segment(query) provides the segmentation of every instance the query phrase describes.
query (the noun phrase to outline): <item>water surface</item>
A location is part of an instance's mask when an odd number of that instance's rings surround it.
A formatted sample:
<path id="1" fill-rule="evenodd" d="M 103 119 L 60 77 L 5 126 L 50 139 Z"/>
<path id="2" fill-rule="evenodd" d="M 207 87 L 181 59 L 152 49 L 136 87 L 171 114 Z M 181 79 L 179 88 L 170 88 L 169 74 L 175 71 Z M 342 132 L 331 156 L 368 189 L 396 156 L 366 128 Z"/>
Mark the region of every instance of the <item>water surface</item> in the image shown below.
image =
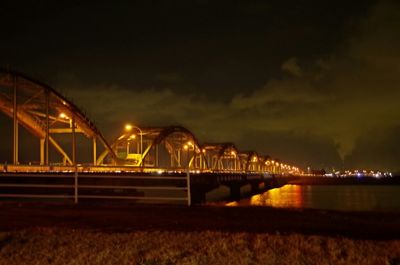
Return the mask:
<path id="1" fill-rule="evenodd" d="M 233 204 L 243 206 L 268 206 L 280 208 L 307 208 L 333 210 L 356 211 L 400 211 L 400 186 L 378 185 L 285 185 L 284 187 L 272 189 L 262 194 L 255 195 L 248 199 L 245 199 Z"/>

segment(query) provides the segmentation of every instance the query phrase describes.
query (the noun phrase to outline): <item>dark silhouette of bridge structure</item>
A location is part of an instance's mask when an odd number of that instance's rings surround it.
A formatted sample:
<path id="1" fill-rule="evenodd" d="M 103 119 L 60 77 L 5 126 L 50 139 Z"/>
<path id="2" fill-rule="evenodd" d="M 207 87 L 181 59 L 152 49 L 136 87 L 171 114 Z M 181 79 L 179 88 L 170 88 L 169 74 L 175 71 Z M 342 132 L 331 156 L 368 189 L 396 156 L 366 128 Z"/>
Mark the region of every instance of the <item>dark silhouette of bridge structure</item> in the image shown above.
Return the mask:
<path id="1" fill-rule="evenodd" d="M 0 197 L 7 198 L 73 198 L 77 203 L 78 199 L 105 199 L 160 200 L 167 199 L 199 202 L 205 200 L 206 193 L 222 185 L 228 186 L 233 197 L 240 196 L 242 187 L 247 187 L 254 192 L 273 184 L 279 176 L 302 174 L 301 170 L 297 167 L 266 155 L 261 155 L 254 151 L 241 151 L 232 143 L 211 143 L 201 144 L 191 131 L 181 126 L 153 127 L 140 127 L 129 124 L 125 125 L 124 132 L 114 141 L 109 143 L 93 122 L 70 100 L 50 86 L 23 73 L 0 68 L 0 112 L 7 116 L 12 123 L 9 130 L 5 131 L 5 126 L 0 126 L 0 134 L 13 137 L 2 137 L 3 146 L 12 138 L 12 161 L 0 164 Z M 35 153 L 38 158 L 31 161 L 22 161 L 20 154 L 25 152 Z M 23 136 L 39 144 L 21 144 Z M 158 196 L 166 191 L 170 192 L 168 196 Z M 78 156 L 78 154 L 90 154 L 90 157 Z M 185 193 L 184 197 L 172 195 L 181 193 Z"/>

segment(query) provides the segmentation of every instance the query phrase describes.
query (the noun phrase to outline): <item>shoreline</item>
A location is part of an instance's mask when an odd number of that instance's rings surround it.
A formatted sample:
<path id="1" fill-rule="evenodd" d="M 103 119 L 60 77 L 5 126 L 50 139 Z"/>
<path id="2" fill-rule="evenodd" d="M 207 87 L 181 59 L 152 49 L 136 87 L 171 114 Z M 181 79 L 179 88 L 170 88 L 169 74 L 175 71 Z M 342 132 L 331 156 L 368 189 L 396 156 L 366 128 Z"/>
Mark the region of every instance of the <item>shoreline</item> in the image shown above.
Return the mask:
<path id="1" fill-rule="evenodd" d="M 58 228 L 92 230 L 108 232 L 151 231 L 170 231 L 183 232 L 204 231 L 266 233 L 297 234 L 327 236 L 374 240 L 389 240 L 400 239 L 400 212 L 351 212 L 305 209 L 281 209 L 266 207 L 255 207 L 197 206 L 189 207 L 181 206 L 113 204 L 93 204 L 84 203 L 77 205 L 70 204 L 28 203 L 1 202 L 0 207 L 0 231 L 14 231 L 41 227 L 48 228 Z"/>
<path id="2" fill-rule="evenodd" d="M 400 177 L 384 177 L 380 178 L 368 177 L 335 177 L 312 176 L 308 177 L 287 178 L 286 184 L 301 185 L 400 185 Z"/>

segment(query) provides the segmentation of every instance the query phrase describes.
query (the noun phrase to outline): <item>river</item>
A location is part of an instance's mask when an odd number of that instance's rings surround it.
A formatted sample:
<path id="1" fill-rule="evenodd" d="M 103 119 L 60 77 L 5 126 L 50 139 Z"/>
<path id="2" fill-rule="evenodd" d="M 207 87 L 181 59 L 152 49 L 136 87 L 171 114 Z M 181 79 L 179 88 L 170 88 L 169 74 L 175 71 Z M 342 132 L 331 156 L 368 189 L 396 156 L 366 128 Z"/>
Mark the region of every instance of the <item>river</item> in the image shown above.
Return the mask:
<path id="1" fill-rule="evenodd" d="M 264 193 L 255 195 L 249 198 L 226 204 L 232 206 L 236 205 L 241 206 L 267 206 L 281 208 L 306 208 L 330 210 L 357 211 L 400 211 L 400 185 L 389 185 L 285 185 L 284 187 L 271 189 Z"/>

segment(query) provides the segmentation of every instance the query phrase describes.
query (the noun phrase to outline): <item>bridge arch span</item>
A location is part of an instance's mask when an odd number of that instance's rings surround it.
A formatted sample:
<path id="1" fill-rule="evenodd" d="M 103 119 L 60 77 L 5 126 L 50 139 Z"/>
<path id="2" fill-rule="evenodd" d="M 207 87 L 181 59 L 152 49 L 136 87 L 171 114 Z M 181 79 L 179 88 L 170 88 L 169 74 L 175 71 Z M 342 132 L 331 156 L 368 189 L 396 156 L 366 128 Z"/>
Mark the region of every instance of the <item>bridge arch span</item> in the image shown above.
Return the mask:
<path id="1" fill-rule="evenodd" d="M 169 170 L 184 170 L 188 168 L 192 170 L 202 170 L 207 169 L 207 164 L 198 141 L 194 134 L 189 130 L 182 126 L 168 126 L 166 127 L 153 127 L 143 128 L 139 131 L 134 131 L 121 135 L 112 145 L 118 157 L 125 161 L 125 165 L 139 166 L 145 169 L 150 168 L 161 168 Z"/>
<path id="2" fill-rule="evenodd" d="M 57 135 L 64 134 L 69 134 L 76 139 L 76 136 L 81 134 L 93 140 L 93 164 L 97 164 L 96 157 L 96 152 L 97 140 L 103 145 L 103 148 L 109 150 L 113 163 L 117 162 L 116 157 L 111 148 L 101 133 L 92 121 L 72 102 L 63 96 L 52 87 L 21 72 L 0 68 L 0 111 L 13 120 L 13 164 L 19 164 L 19 157 L 18 152 L 20 148 L 19 143 L 18 127 L 22 126 L 32 135 L 40 139 L 40 165 L 48 165 L 52 163 L 59 163 L 56 158 L 50 157 L 49 148 L 54 148 L 60 156 L 64 165 L 71 165 L 79 162 L 76 158 L 76 146 L 71 148 L 67 148 L 57 141 Z"/>
<path id="3" fill-rule="evenodd" d="M 203 145 L 202 149 L 208 162 L 209 168 L 214 171 L 227 172 L 233 172 L 240 171 L 241 167 L 240 160 L 238 155 L 239 151 L 236 146 L 232 143 L 228 142 L 229 143 L 219 143 L 207 144 Z"/>

